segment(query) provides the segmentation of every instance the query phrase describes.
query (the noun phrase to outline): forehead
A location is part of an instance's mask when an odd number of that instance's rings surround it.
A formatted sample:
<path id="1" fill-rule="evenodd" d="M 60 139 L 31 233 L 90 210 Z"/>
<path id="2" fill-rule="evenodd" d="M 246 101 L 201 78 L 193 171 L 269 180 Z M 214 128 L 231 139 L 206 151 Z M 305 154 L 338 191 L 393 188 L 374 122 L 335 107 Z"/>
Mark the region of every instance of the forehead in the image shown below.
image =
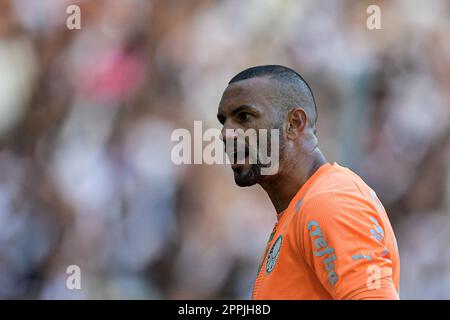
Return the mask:
<path id="1" fill-rule="evenodd" d="M 226 88 L 222 96 L 219 106 L 219 112 L 224 113 L 228 111 L 228 109 L 242 105 L 250 104 L 256 107 L 261 107 L 269 105 L 269 100 L 271 89 L 271 82 L 269 78 L 265 77 L 257 77 L 243 80 L 232 83 Z"/>

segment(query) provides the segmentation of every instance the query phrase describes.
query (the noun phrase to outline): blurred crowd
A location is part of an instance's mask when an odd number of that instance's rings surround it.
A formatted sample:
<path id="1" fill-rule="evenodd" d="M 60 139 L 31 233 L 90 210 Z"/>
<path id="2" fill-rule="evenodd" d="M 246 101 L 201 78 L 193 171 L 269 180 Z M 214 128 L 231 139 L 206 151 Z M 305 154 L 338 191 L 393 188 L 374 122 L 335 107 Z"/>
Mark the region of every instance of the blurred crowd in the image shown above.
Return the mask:
<path id="1" fill-rule="evenodd" d="M 164 0 L 0 0 L 0 298 L 38 299 L 198 299 L 249 298 L 262 252 L 276 219 L 270 200 L 259 187 L 241 189 L 234 185 L 231 169 L 224 165 L 174 165 L 171 161 L 171 132 L 177 128 L 193 129 L 193 120 L 202 120 L 204 128 L 220 128 L 216 115 L 219 99 L 230 78 L 247 67 L 263 64 L 280 64 L 292 67 L 308 79 L 317 101 L 319 145 L 328 159 L 355 170 L 377 193 L 387 210 L 396 232 L 401 258 L 401 299 L 450 299 L 450 101 L 450 2 L 445 0 L 341 1 L 206 0 L 186 1 Z M 373 3 L 381 7 L 382 30 L 368 30 L 366 8 Z M 68 30 L 66 8 L 73 3 L 81 7 L 81 30 Z M 72 264 L 81 268 L 81 291 L 66 288 L 67 269 Z"/>

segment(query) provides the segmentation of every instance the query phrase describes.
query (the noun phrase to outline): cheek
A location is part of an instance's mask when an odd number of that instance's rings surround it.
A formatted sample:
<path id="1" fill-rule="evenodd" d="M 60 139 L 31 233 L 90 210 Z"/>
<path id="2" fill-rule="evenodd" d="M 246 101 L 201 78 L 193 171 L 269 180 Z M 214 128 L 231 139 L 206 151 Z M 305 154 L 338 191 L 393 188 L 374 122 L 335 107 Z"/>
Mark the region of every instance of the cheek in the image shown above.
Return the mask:
<path id="1" fill-rule="evenodd" d="M 279 153 L 281 153 L 281 151 L 284 147 L 285 141 L 284 133 L 282 130 L 278 129 L 273 129 L 273 131 L 270 131 L 268 136 L 267 141 L 269 145 L 269 150 L 274 150 L 274 148 L 278 148 Z"/>

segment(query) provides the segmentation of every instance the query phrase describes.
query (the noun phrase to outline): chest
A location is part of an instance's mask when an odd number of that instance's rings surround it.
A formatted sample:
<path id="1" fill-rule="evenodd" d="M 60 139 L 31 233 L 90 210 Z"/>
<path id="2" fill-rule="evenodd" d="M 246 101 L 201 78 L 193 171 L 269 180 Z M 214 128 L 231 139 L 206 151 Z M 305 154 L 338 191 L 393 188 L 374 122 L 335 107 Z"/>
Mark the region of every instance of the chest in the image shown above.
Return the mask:
<path id="1" fill-rule="evenodd" d="M 324 298 L 328 295 L 306 262 L 301 251 L 301 244 L 298 239 L 300 238 L 294 224 L 289 223 L 285 223 L 275 227 L 266 246 L 259 268 L 255 282 L 253 292 L 253 299 L 305 299 Z"/>

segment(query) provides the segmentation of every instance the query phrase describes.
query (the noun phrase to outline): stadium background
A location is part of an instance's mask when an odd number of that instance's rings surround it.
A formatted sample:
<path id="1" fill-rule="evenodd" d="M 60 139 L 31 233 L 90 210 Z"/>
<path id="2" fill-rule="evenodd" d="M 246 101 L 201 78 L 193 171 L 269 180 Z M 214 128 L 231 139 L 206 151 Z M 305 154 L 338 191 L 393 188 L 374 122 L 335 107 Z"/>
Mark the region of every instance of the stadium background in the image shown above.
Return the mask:
<path id="1" fill-rule="evenodd" d="M 259 259 L 276 217 L 270 202 L 259 186 L 243 190 L 235 186 L 229 166 L 174 166 L 170 160 L 170 133 L 177 127 L 192 129 L 194 119 L 203 121 L 204 128 L 220 127 L 215 117 L 217 105 L 228 80 L 241 69 L 258 64 L 281 64 L 293 67 L 308 79 L 316 96 L 319 111 L 318 130 L 320 145 L 328 159 L 352 168 L 375 189 L 387 209 L 396 232 L 401 258 L 401 299 L 450 298 L 450 55 L 450 2 L 442 0 L 424 1 L 306 1 L 232 0 L 228 1 L 44 0 L 0 0 L 0 298 L 61 299 L 135 298 L 152 299 L 249 298 Z M 65 9 L 70 3 L 81 6 L 82 30 L 67 30 Z M 381 6 L 382 31 L 366 29 L 366 7 L 372 3 Z M 66 267 L 73 264 L 80 266 L 82 290 L 66 289 Z"/>

